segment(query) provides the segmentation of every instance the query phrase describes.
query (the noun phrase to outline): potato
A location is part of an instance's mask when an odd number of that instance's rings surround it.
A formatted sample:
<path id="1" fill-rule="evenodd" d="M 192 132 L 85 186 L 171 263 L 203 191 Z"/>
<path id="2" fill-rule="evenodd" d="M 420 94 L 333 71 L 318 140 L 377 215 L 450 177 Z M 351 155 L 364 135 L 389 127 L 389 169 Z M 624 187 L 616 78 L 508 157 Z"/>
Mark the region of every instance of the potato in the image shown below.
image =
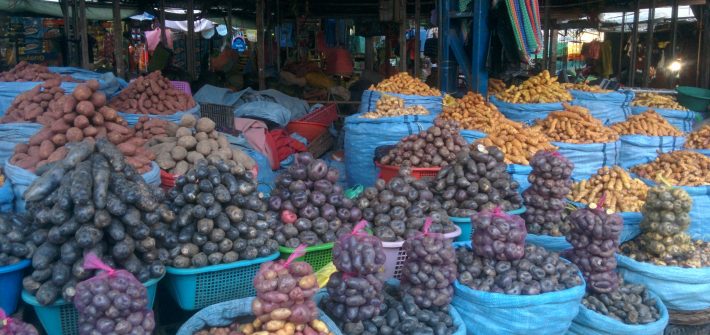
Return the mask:
<path id="1" fill-rule="evenodd" d="M 67 122 L 62 119 L 60 119 L 53 123 L 50 128 L 52 132 L 59 133 L 66 133 L 66 132 L 70 127 L 70 125 L 66 123 Z"/>
<path id="2" fill-rule="evenodd" d="M 183 147 L 179 146 L 175 146 L 170 150 L 170 154 L 172 158 L 173 159 L 177 161 L 182 160 L 184 160 L 187 156 L 187 150 Z"/>
<path id="3" fill-rule="evenodd" d="M 242 151 L 238 149 L 232 149 L 232 159 L 238 163 L 244 166 L 246 169 L 251 170 L 256 164 L 256 163 L 252 157 L 246 154 Z"/>
<path id="4" fill-rule="evenodd" d="M 205 158 L 202 154 L 198 152 L 192 151 L 193 152 L 189 152 L 186 158 L 186 159 L 188 162 L 193 164 L 200 159 L 204 159 Z"/>
<path id="5" fill-rule="evenodd" d="M 92 94 L 90 99 L 92 104 L 97 107 L 103 107 L 106 103 L 107 98 L 105 94 L 101 92 L 97 91 Z"/>
<path id="6" fill-rule="evenodd" d="M 196 126 L 196 121 L 195 116 L 190 114 L 187 114 L 182 117 L 180 121 L 179 126 L 188 128 L 192 128 Z"/>
<path id="7" fill-rule="evenodd" d="M 89 117 L 93 116 L 95 113 L 95 106 L 89 101 L 81 101 L 77 104 L 76 108 L 76 112 L 77 112 L 82 115 Z"/>
<path id="8" fill-rule="evenodd" d="M 66 137 L 68 142 L 77 142 L 82 140 L 84 136 L 82 130 L 78 128 L 74 127 L 68 129 L 66 133 Z"/>
<path id="9" fill-rule="evenodd" d="M 85 137 L 95 137 L 98 133 L 98 129 L 92 126 L 89 126 L 83 129 L 83 133 Z"/>
<path id="10" fill-rule="evenodd" d="M 29 170 L 34 171 L 35 168 L 39 160 L 36 156 L 30 156 L 26 158 L 18 161 L 16 165 L 24 169 L 28 169 Z"/>
<path id="11" fill-rule="evenodd" d="M 101 113 L 106 121 L 114 121 L 118 116 L 116 110 L 110 107 L 106 106 L 99 108 L 99 113 Z"/>
<path id="12" fill-rule="evenodd" d="M 314 320 L 310 323 L 311 327 L 320 333 L 327 333 L 329 330 L 327 326 L 323 321 L 317 319 L 315 320 Z"/>
<path id="13" fill-rule="evenodd" d="M 549 72 L 546 70 L 535 76 L 531 77 L 520 85 L 513 85 L 508 88 L 496 96 L 501 101 L 512 103 L 545 103 L 571 101 L 572 97 L 570 93 L 559 84 L 556 76 L 550 76 Z"/>
<path id="14" fill-rule="evenodd" d="M 175 166 L 172 173 L 176 175 L 183 175 L 188 171 L 189 167 L 189 163 L 185 161 L 179 161 Z"/>
<path id="15" fill-rule="evenodd" d="M 93 79 L 86 81 L 86 86 L 88 86 L 91 90 L 95 91 L 99 89 L 100 88 L 100 84 L 97 80 Z"/>
<path id="16" fill-rule="evenodd" d="M 191 136 L 192 134 L 192 130 L 189 128 L 183 127 L 179 127 L 181 128 L 178 128 L 175 134 L 175 137 Z"/>
<path id="17" fill-rule="evenodd" d="M 208 138 L 210 139 L 214 139 L 216 140 L 219 136 L 219 132 L 215 131 L 213 131 L 208 133 Z"/>
<path id="18" fill-rule="evenodd" d="M 264 326 L 267 331 L 274 332 L 284 327 L 285 323 L 283 320 L 272 320 L 267 322 Z"/>
<path id="19" fill-rule="evenodd" d="M 176 166 L 176 162 L 173 160 L 168 152 L 164 152 L 157 155 L 156 162 L 161 169 L 166 170 L 172 169 L 172 168 Z"/>
<path id="20" fill-rule="evenodd" d="M 117 148 L 126 156 L 132 156 L 136 154 L 136 146 L 132 144 L 127 141 L 118 145 Z"/>
<path id="21" fill-rule="evenodd" d="M 16 145 L 15 148 L 14 152 L 17 154 L 18 153 L 27 153 L 28 149 L 29 149 L 29 145 L 25 143 L 20 143 Z"/>
<path id="22" fill-rule="evenodd" d="M 197 123 L 196 127 L 197 131 L 201 132 L 205 132 L 207 133 L 212 132 L 215 128 L 215 122 L 208 118 L 203 117 L 198 120 Z"/>
<path id="23" fill-rule="evenodd" d="M 60 147 L 67 143 L 67 140 L 65 135 L 63 134 L 56 134 L 51 138 L 52 142 L 57 146 Z"/>
<path id="24" fill-rule="evenodd" d="M 109 132 L 116 132 L 120 134 L 125 135 L 131 134 L 131 132 L 130 128 L 124 126 L 116 123 L 110 122 L 105 122 L 104 125 Z"/>
<path id="25" fill-rule="evenodd" d="M 194 137 L 190 136 L 183 136 L 178 138 L 177 145 L 185 148 L 189 150 L 195 148 L 197 141 Z"/>
<path id="26" fill-rule="evenodd" d="M 371 86 L 370 90 L 393 93 L 413 95 L 434 96 L 441 96 L 441 92 L 437 89 L 431 88 L 425 83 L 418 79 L 411 76 L 405 72 L 401 72 L 382 81 L 375 86 Z"/>
<path id="27" fill-rule="evenodd" d="M 205 156 L 209 155 L 212 150 L 209 142 L 207 141 L 201 141 L 197 143 L 196 147 L 196 151 L 200 153 L 204 156 Z"/>
<path id="28" fill-rule="evenodd" d="M 221 148 L 212 152 L 215 153 L 223 160 L 232 160 L 232 153 L 231 149 L 225 148 Z"/>
<path id="29" fill-rule="evenodd" d="M 30 138 L 29 143 L 30 146 L 40 145 L 43 141 L 49 139 L 53 136 L 54 132 L 50 129 L 45 127 L 37 133 Z"/>
<path id="30" fill-rule="evenodd" d="M 82 84 L 78 85 L 77 85 L 72 94 L 73 97 L 78 101 L 83 101 L 88 100 L 91 96 L 93 92 L 92 91 L 87 85 Z"/>
<path id="31" fill-rule="evenodd" d="M 126 138 L 125 137 L 127 136 L 116 132 L 111 132 L 107 134 L 107 137 L 110 142 L 116 145 L 117 145 L 124 142 Z"/>
<path id="32" fill-rule="evenodd" d="M 219 149 L 220 147 L 216 139 L 208 139 L 207 142 L 208 142 L 211 149 L 211 151 L 215 151 Z"/>
<path id="33" fill-rule="evenodd" d="M 201 141 L 208 140 L 209 138 L 208 134 L 204 132 L 199 132 L 195 134 L 195 139 L 196 137 L 197 141 Z"/>
<path id="34" fill-rule="evenodd" d="M 51 154 L 54 151 L 55 147 L 51 140 L 45 140 L 43 141 L 42 141 L 40 146 L 39 149 L 39 155 L 40 159 L 47 159 Z"/>
<path id="35" fill-rule="evenodd" d="M 46 159 L 47 161 L 48 162 L 52 162 L 60 160 L 64 158 L 68 152 L 68 149 L 63 146 L 58 148 Z"/>
<path id="36" fill-rule="evenodd" d="M 280 308 L 273 310 L 269 315 L 272 320 L 285 320 L 289 318 L 291 314 L 291 310 L 287 308 Z"/>
<path id="37" fill-rule="evenodd" d="M 90 125 L 89 120 L 85 115 L 78 115 L 74 120 L 74 127 L 76 127 L 82 129 L 83 129 L 89 126 Z"/>

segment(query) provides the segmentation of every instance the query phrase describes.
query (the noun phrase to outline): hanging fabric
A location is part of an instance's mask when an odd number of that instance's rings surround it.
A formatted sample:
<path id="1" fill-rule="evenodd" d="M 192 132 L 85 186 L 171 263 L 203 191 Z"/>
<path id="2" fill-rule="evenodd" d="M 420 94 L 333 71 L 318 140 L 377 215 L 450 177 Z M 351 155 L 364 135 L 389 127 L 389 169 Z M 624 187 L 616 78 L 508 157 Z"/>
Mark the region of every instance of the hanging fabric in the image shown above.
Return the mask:
<path id="1" fill-rule="evenodd" d="M 514 33 L 519 52 L 525 61 L 531 62 L 530 55 L 539 53 L 542 48 L 542 34 L 540 22 L 539 5 L 538 0 L 506 0 L 506 5 L 513 28 Z"/>

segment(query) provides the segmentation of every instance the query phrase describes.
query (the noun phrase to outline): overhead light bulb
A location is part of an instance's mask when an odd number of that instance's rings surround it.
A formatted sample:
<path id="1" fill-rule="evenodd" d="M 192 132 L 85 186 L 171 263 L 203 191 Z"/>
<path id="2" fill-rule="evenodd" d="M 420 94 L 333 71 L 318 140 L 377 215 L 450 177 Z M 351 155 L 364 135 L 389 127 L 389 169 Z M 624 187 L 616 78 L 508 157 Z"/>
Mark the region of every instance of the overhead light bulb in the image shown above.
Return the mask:
<path id="1" fill-rule="evenodd" d="M 669 69 L 670 70 L 674 72 L 679 72 L 682 66 L 681 62 L 676 60 L 677 61 L 674 61 L 670 64 Z"/>

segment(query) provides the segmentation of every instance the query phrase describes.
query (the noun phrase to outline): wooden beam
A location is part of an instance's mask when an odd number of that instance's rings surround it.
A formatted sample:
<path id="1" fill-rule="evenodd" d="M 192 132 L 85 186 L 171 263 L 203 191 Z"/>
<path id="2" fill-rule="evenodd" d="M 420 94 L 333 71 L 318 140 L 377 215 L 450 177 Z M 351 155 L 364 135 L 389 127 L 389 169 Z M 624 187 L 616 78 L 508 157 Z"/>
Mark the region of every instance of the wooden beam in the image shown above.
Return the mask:
<path id="1" fill-rule="evenodd" d="M 257 39 L 257 60 L 258 76 L 259 90 L 263 90 L 266 88 L 265 77 L 265 42 L 264 19 L 265 0 L 256 0 L 256 17 Z"/>
<path id="2" fill-rule="evenodd" d="M 113 1 L 113 31 L 114 47 L 115 69 L 116 75 L 120 78 L 124 78 L 126 72 L 125 69 L 124 57 L 123 38 L 123 29 L 121 17 L 120 12 L 121 8 L 120 1 Z"/>
<path id="3" fill-rule="evenodd" d="M 421 52 L 421 47 L 420 43 L 421 39 L 420 33 L 421 25 L 420 21 L 421 11 L 421 0 L 415 0 L 414 18 L 415 22 L 415 32 L 414 39 L 415 37 L 414 46 L 415 51 L 414 54 L 414 73 L 416 78 L 421 78 L 421 58 L 420 60 Z"/>
<path id="4" fill-rule="evenodd" d="M 191 79 L 192 80 L 196 79 L 195 67 L 196 61 L 195 56 L 197 52 L 195 46 L 194 19 L 195 21 L 194 12 L 194 0 L 187 0 L 187 8 L 186 12 L 187 20 L 187 29 L 188 29 L 186 37 L 186 58 L 187 72 Z"/>
<path id="5" fill-rule="evenodd" d="M 375 53 L 374 48 L 374 37 L 365 37 L 365 63 L 364 70 L 367 70 L 372 71 L 374 68 Z"/>
<path id="6" fill-rule="evenodd" d="M 627 85 L 634 87 L 635 83 L 636 66 L 638 58 L 637 50 L 638 40 L 639 15 L 640 13 L 640 0 L 637 0 L 634 13 L 634 17 L 632 35 L 631 55 L 630 64 L 628 72 L 628 81 Z"/>
<path id="7" fill-rule="evenodd" d="M 626 11 L 622 11 L 622 17 L 621 30 L 619 38 L 620 39 L 619 44 L 616 75 L 620 83 L 621 79 L 622 65 L 624 52 L 623 51 L 625 44 L 624 36 L 625 28 L 625 21 Z"/>
<path id="8" fill-rule="evenodd" d="M 281 28 L 282 22 L 280 8 L 280 0 L 276 0 L 276 22 L 275 26 L 276 48 L 275 53 L 276 51 L 276 69 L 279 74 L 281 70 L 281 48 L 280 44 L 281 40 Z"/>
<path id="9" fill-rule="evenodd" d="M 396 0 L 401 2 L 399 7 L 400 13 L 400 26 L 399 37 L 400 59 L 400 68 L 401 72 L 407 72 L 407 65 L 408 57 L 406 45 L 406 33 L 408 20 L 406 14 L 406 0 Z"/>
<path id="10" fill-rule="evenodd" d="M 647 28 L 646 53 L 644 58 L 645 62 L 643 70 L 643 74 L 642 83 L 643 87 L 649 87 L 650 82 L 651 80 L 650 69 L 652 57 L 652 50 L 654 49 L 654 45 L 653 40 L 654 36 L 655 0 L 651 0 L 652 5 L 649 9 L 648 15 L 649 19 L 648 18 Z"/>
<path id="11" fill-rule="evenodd" d="M 698 67 L 700 70 L 700 78 L 698 86 L 705 88 L 710 88 L 710 57 L 706 56 L 710 54 L 710 0 L 708 0 L 702 10 L 702 20 L 701 24 L 702 38 L 701 43 L 699 43 L 698 48 L 702 53 L 706 57 L 700 57 L 701 61 Z"/>
<path id="12" fill-rule="evenodd" d="M 78 12 L 79 20 L 79 35 L 81 43 L 81 67 L 85 69 L 90 69 L 88 46 L 88 35 L 86 17 L 86 6 L 85 0 L 79 0 L 79 8 Z"/>
<path id="13" fill-rule="evenodd" d="M 550 0 L 545 0 L 544 5 L 545 3 L 545 8 L 543 20 L 544 43 L 543 58 L 543 68 L 549 70 L 550 68 L 550 52 L 549 48 L 550 44 L 550 33 L 551 29 L 550 24 Z"/>

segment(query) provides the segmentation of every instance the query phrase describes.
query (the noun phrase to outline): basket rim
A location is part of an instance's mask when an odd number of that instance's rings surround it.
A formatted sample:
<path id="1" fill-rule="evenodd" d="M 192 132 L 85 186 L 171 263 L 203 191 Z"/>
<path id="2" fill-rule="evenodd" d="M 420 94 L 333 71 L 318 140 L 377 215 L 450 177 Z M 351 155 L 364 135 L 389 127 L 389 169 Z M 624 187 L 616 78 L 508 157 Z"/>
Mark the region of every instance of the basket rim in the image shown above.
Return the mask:
<path id="1" fill-rule="evenodd" d="M 441 170 L 443 168 L 439 167 L 431 167 L 427 168 L 415 167 L 411 167 L 411 171 L 414 172 L 437 172 Z M 401 167 L 402 166 L 386 165 L 379 162 L 375 161 L 375 165 L 380 169 L 398 171 Z"/>
<path id="2" fill-rule="evenodd" d="M 46 308 L 61 307 L 67 305 L 71 305 L 72 303 L 67 301 L 62 298 L 57 299 L 54 303 L 47 305 L 42 305 L 36 300 L 35 296 L 31 294 L 23 288 L 21 295 L 23 301 L 37 308 Z M 165 277 L 165 273 L 164 275 L 158 278 L 153 278 L 143 283 L 142 282 L 143 286 L 147 288 L 156 285 L 159 281 Z"/>
<path id="3" fill-rule="evenodd" d="M 205 273 L 238 268 L 256 264 L 258 264 L 273 260 L 279 257 L 280 253 L 277 251 L 269 255 L 249 260 L 241 260 L 230 263 L 213 265 L 197 268 L 178 268 L 166 266 L 166 273 L 171 275 L 182 276 L 187 276 Z"/>
<path id="4" fill-rule="evenodd" d="M 4 266 L 0 266 L 0 275 L 17 271 L 23 269 L 27 267 L 31 264 L 31 261 L 27 259 L 23 259 L 16 263 L 10 265 Z"/>
<path id="5" fill-rule="evenodd" d="M 328 242 L 330 243 L 326 243 L 312 246 L 306 247 L 305 251 L 308 252 L 316 251 L 320 251 L 330 249 L 332 249 L 334 245 L 334 242 Z M 279 246 L 279 251 L 285 254 L 292 254 L 295 250 L 297 248 L 291 248 L 283 246 Z"/>

